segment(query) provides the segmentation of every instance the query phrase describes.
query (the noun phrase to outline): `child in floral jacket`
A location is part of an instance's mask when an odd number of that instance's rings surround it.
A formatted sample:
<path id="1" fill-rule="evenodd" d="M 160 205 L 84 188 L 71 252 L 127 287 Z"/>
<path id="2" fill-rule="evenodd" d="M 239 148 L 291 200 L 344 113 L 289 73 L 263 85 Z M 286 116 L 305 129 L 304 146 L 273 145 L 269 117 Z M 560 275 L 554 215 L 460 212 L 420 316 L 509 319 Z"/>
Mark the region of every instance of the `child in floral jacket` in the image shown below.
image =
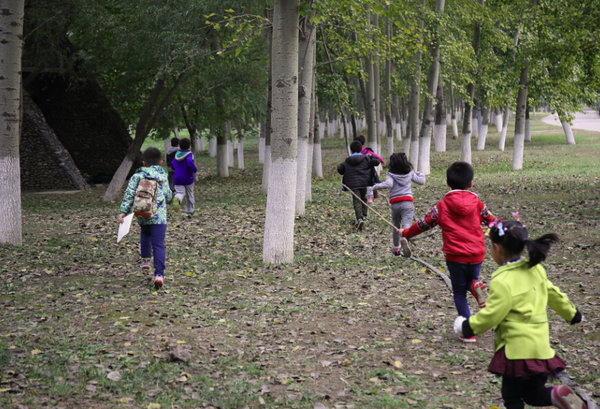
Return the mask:
<path id="1" fill-rule="evenodd" d="M 141 179 L 153 179 L 159 182 L 157 197 L 157 211 L 152 217 L 147 219 L 139 217 L 137 219 L 141 228 L 140 245 L 140 251 L 142 260 L 141 269 L 150 269 L 150 263 L 153 252 L 154 256 L 154 285 L 157 289 L 163 286 L 165 265 L 165 247 L 164 242 L 167 225 L 167 208 L 166 204 L 172 200 L 173 194 L 169 187 L 167 173 L 162 167 L 162 154 L 157 148 L 149 147 L 142 154 L 143 167 L 137 169 L 130 179 L 120 207 L 119 222 L 123 223 L 125 215 L 131 213 L 137 188 Z"/>

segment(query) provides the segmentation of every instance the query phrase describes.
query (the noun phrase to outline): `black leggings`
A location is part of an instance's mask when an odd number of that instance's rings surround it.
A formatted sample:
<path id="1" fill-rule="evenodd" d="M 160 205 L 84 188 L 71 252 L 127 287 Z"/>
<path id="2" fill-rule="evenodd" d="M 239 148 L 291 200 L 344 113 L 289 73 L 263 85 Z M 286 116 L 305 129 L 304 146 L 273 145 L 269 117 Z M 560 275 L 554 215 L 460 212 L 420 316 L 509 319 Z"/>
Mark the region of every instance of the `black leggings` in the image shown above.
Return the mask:
<path id="1" fill-rule="evenodd" d="M 524 402 L 532 406 L 552 406 L 551 397 L 552 387 L 546 387 L 547 375 L 541 374 L 536 376 L 526 377 L 518 377 L 502 376 L 502 387 L 501 391 L 506 409 L 524 409 Z"/>

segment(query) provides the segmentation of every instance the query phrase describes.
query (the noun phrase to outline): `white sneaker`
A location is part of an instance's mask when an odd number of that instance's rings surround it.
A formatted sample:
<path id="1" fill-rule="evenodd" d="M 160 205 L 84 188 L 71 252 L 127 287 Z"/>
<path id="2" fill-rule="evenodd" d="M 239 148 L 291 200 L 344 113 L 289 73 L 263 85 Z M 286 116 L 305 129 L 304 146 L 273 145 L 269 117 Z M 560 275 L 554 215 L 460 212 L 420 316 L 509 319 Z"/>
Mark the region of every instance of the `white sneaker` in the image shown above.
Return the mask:
<path id="1" fill-rule="evenodd" d="M 401 237 L 400 240 L 401 252 L 402 256 L 407 258 L 411 257 L 412 253 L 407 239 L 403 237 Z"/>

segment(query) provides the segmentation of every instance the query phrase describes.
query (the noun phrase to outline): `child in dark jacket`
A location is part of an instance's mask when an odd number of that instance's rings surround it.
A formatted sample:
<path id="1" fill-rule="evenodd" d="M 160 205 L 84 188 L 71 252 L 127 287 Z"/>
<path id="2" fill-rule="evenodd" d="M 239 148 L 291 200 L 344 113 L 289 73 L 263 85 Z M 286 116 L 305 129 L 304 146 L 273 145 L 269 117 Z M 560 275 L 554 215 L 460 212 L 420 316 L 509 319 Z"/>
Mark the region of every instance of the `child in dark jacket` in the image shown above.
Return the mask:
<path id="1" fill-rule="evenodd" d="M 447 183 L 452 190 L 423 218 L 419 220 L 406 229 L 400 229 L 399 233 L 406 239 L 410 238 L 439 225 L 442 231 L 443 249 L 452 285 L 454 302 L 459 315 L 467 318 L 471 315 L 466 296 L 467 291 L 471 292 L 481 308 L 485 307 L 485 285 L 479 281 L 479 274 L 486 250 L 483 231 L 481 227 L 482 222 L 487 224 L 495 220 L 494 216 L 488 211 L 487 207 L 478 197 L 475 193 L 469 190 L 472 186 L 474 171 L 471 165 L 466 162 L 455 162 L 447 168 Z M 466 338 L 461 335 L 460 339 L 465 342 L 475 342 L 475 336 Z"/>
<path id="2" fill-rule="evenodd" d="M 193 155 L 190 150 L 191 142 L 187 137 L 180 140 L 180 150 L 176 152 L 175 157 L 171 163 L 174 169 L 175 199 L 173 204 L 176 211 L 178 211 L 181 203 L 185 198 L 186 204 L 185 212 L 191 216 L 194 212 L 194 180 L 197 168 L 194 162 Z"/>
<path id="3" fill-rule="evenodd" d="M 351 143 L 350 147 L 352 154 L 342 163 L 338 165 L 337 170 L 339 174 L 343 175 L 342 183 L 350 189 L 354 193 L 352 196 L 354 209 L 356 218 L 355 229 L 362 230 L 367 219 L 367 209 L 366 200 L 367 186 L 369 186 L 375 167 L 380 164 L 379 160 L 375 157 L 371 155 L 364 155 L 360 153 L 362 150 L 362 144 L 356 140 Z"/>

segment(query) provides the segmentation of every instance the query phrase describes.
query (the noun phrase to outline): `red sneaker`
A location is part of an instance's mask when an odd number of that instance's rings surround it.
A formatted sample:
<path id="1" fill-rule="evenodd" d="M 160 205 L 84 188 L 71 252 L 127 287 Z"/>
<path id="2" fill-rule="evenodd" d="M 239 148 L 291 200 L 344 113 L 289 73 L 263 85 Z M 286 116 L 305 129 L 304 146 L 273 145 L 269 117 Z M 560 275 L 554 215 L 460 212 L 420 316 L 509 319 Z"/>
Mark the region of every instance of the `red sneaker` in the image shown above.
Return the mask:
<path id="1" fill-rule="evenodd" d="M 487 296 L 486 290 L 487 288 L 484 283 L 479 281 L 473 280 L 470 286 L 470 291 L 474 297 L 481 308 L 485 308 L 486 304 L 485 303 Z"/>
<path id="2" fill-rule="evenodd" d="M 143 269 L 150 269 L 151 267 L 151 259 L 149 258 L 143 258 L 140 267 Z"/>
<path id="3" fill-rule="evenodd" d="M 155 275 L 154 280 L 154 285 L 155 289 L 160 289 L 163 285 L 163 280 L 164 280 L 163 276 Z"/>
<path id="4" fill-rule="evenodd" d="M 475 335 L 469 338 L 465 337 L 461 335 L 460 334 L 459 338 L 462 342 L 469 343 L 475 343 L 476 341 Z"/>
<path id="5" fill-rule="evenodd" d="M 561 385 L 553 388 L 551 395 L 551 400 L 553 405 L 561 409 L 587 409 L 587 406 L 584 402 L 569 386 L 565 385 Z"/>

